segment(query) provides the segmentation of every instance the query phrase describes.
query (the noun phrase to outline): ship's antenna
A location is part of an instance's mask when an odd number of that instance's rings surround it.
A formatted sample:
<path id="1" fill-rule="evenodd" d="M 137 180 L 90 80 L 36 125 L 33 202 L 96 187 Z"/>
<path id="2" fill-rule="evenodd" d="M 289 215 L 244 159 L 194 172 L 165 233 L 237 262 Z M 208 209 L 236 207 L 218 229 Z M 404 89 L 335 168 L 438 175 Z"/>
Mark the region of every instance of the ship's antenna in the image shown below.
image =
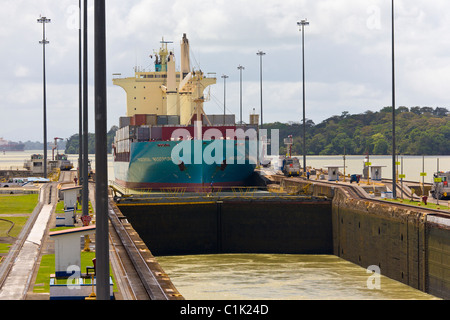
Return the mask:
<path id="1" fill-rule="evenodd" d="M 137 49 L 135 46 L 135 72 L 137 72 Z"/>

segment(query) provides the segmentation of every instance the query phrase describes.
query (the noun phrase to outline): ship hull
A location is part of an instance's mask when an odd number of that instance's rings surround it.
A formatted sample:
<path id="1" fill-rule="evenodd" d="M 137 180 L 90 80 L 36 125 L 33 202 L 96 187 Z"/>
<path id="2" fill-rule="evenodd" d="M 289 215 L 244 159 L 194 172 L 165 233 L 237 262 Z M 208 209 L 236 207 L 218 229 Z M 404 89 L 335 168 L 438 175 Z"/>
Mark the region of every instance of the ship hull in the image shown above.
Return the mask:
<path id="1" fill-rule="evenodd" d="M 247 181 L 253 173 L 256 165 L 256 142 L 251 141 L 223 140 L 188 140 L 179 142 L 171 141 L 158 141 L 136 142 L 131 143 L 129 161 L 114 161 L 115 181 L 125 187 L 137 189 L 142 188 L 156 190 L 171 188 L 181 188 L 186 191 L 196 191 L 207 190 L 213 187 L 228 187 L 245 185 Z"/>

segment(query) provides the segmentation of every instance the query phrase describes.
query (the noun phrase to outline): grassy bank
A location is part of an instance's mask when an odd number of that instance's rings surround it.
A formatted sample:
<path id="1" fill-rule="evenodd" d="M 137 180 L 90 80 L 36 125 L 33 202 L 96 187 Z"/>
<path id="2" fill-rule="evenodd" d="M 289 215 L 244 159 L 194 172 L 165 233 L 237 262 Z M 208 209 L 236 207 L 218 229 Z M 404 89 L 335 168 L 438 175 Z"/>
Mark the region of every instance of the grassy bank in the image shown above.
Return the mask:
<path id="1" fill-rule="evenodd" d="M 409 199 L 395 199 L 397 200 L 391 199 L 382 199 L 384 200 L 392 202 L 401 203 L 409 205 L 412 205 L 425 208 L 432 209 L 444 210 L 448 210 L 450 209 L 448 205 L 450 201 L 444 200 L 439 201 L 439 204 L 427 202 L 427 204 L 423 203 L 425 202 L 411 200 Z"/>
<path id="2" fill-rule="evenodd" d="M 26 213 L 31 214 L 36 206 L 38 202 L 38 194 L 0 194 L 0 214 L 22 214 Z"/>
<path id="3" fill-rule="evenodd" d="M 17 237 L 21 231 L 23 226 L 24 226 L 27 221 L 29 217 L 28 216 L 12 217 L 8 216 L 3 218 L 0 214 L 0 218 L 8 220 L 9 222 L 2 220 L 0 220 L 0 237 Z M 11 225 L 11 223 L 15 223 L 12 229 L 10 231 Z"/>
<path id="4" fill-rule="evenodd" d="M 38 203 L 39 194 L 0 194 L 0 218 L 5 220 L 0 220 L 0 237 L 17 237 L 26 223 L 29 217 Z M 12 243 L 1 242 L 0 245 L 0 254 L 7 254 Z"/>

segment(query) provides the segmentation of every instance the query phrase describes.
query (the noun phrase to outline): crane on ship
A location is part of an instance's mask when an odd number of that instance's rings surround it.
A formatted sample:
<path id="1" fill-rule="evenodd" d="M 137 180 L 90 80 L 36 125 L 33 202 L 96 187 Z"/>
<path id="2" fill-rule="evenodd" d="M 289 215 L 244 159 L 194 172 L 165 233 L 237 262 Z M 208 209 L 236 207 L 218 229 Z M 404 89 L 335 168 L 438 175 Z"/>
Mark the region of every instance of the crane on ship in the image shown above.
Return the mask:
<path id="1" fill-rule="evenodd" d="M 63 138 L 55 137 L 54 140 L 54 146 L 52 148 L 52 160 L 55 160 L 54 156 L 54 152 L 55 148 L 57 151 L 57 155 L 58 153 L 58 148 L 57 144 L 58 140 L 64 140 Z"/>

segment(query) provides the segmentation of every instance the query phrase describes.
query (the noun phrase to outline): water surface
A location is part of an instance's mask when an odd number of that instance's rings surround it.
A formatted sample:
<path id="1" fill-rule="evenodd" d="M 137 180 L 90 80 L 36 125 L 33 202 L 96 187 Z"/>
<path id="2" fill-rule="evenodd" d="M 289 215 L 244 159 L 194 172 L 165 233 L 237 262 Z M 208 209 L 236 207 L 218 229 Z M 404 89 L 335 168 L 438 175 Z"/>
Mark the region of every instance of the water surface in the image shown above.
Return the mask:
<path id="1" fill-rule="evenodd" d="M 372 280 L 375 273 L 368 273 L 366 269 L 332 255 L 300 255 L 266 254 L 223 254 L 215 255 L 175 256 L 157 257 L 157 259 L 176 287 L 187 300 L 381 300 L 412 299 L 427 300 L 436 298 L 399 282 L 380 275 L 380 289 L 370 289 L 367 282 L 373 288 L 376 283 Z"/>

